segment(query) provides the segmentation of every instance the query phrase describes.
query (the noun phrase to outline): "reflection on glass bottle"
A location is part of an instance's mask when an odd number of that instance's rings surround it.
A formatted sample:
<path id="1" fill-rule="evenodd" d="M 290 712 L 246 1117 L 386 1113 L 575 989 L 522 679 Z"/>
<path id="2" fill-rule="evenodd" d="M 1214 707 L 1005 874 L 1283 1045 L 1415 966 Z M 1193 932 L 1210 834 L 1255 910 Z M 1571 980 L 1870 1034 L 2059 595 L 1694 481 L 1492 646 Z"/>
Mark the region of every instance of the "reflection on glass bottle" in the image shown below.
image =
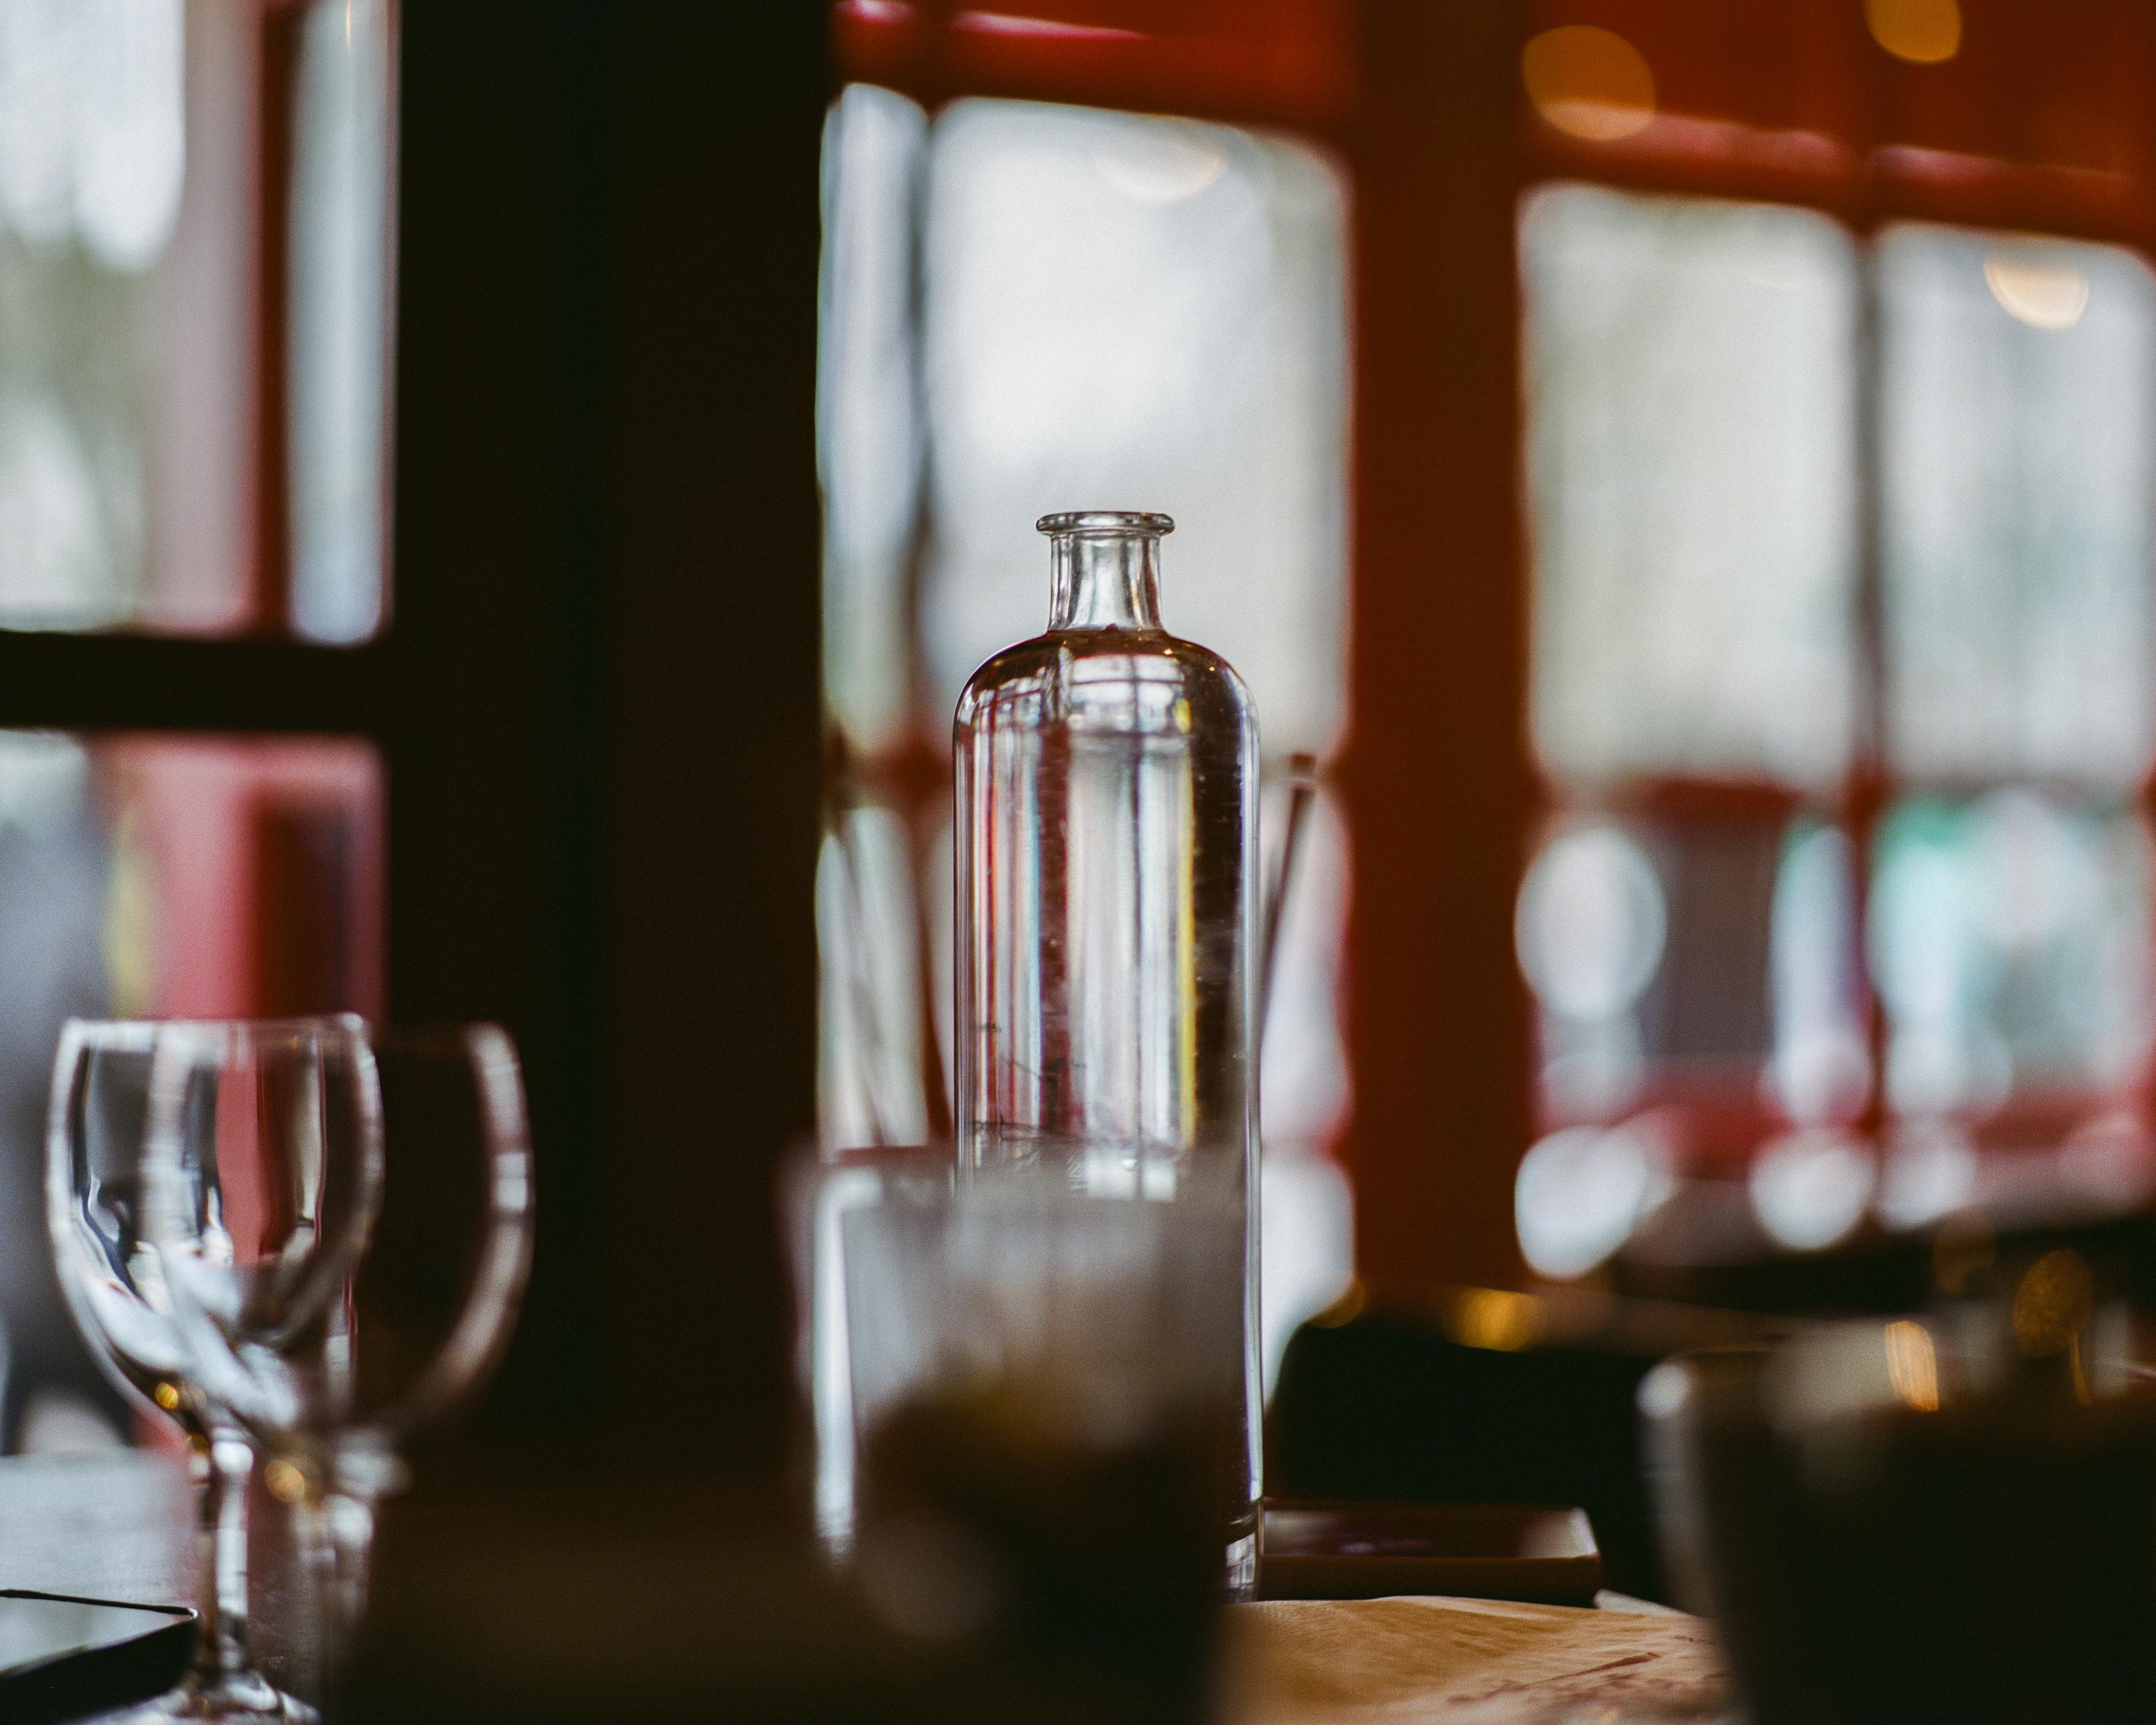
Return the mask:
<path id="1" fill-rule="evenodd" d="M 1230 1538 L 1230 1584 L 1252 1558 L 1260 1395 L 1256 1358 L 1255 1155 L 1256 722 L 1248 691 L 1233 670 L 1213 652 L 1164 633 L 1158 613 L 1158 543 L 1173 525 L 1165 516 L 1091 511 L 1044 517 L 1053 553 L 1049 630 L 989 660 L 967 684 L 956 712 L 957 829 L 956 1127 L 961 1168 L 1040 1167 L 1096 1195 L 1226 1205 L 1249 1240 L 1240 1286 L 1223 1291 L 1240 1305 Z"/>

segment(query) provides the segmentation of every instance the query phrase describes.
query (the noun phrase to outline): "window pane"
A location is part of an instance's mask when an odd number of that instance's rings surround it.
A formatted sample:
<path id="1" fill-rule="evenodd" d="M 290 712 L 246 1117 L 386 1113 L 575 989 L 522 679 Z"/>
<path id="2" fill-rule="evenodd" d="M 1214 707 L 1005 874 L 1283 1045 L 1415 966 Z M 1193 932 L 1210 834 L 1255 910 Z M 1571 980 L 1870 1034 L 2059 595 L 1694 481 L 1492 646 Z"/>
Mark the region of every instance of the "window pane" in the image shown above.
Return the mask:
<path id="1" fill-rule="evenodd" d="M 824 136 L 824 232 L 819 361 L 819 456 L 824 498 L 824 697 L 833 719 L 855 745 L 871 747 L 901 740 L 913 716 L 911 560 L 915 550 L 921 454 L 915 281 L 918 187 L 926 151 L 927 118 L 915 103 L 886 90 L 850 85 L 830 112 Z"/>
<path id="2" fill-rule="evenodd" d="M 1577 814 L 1560 821 L 1544 841 L 1524 881 L 1516 927 L 1521 960 L 1541 1009 L 1543 1115 L 1553 1125 L 1614 1121 L 1643 1106 L 1668 1102 L 1702 1105 L 1698 1142 L 1676 1146 L 1716 1159 L 1746 1152 L 1770 1124 L 1830 1125 L 1851 1120 L 1863 1106 L 1869 1084 L 1856 949 L 1853 868 L 1844 833 L 1811 817 L 1764 809 L 1712 814 Z"/>
<path id="3" fill-rule="evenodd" d="M 146 335 L 157 316 L 157 267 L 169 250 L 179 218 L 184 159 L 183 28 L 180 0 L 130 8 L 71 0 L 10 0 L 0 8 L 0 621 L 13 626 L 85 627 L 131 615 L 146 596 L 150 522 L 145 520 L 146 441 L 158 379 Z"/>
<path id="4" fill-rule="evenodd" d="M 1889 655 L 1888 741 L 1894 765 L 1912 776 L 2056 775 L 2085 783 L 2130 785 L 2148 768 L 2152 748 L 2150 539 L 2156 470 L 2156 278 L 2138 258 L 2121 249 L 1906 225 L 1887 230 L 1877 245 L 1882 347 L 1883 555 Z"/>
<path id="5" fill-rule="evenodd" d="M 326 643 L 353 643 L 373 634 L 382 619 L 387 519 L 385 485 L 388 300 L 390 28 L 384 0 L 316 0 L 298 18 L 295 73 L 291 223 L 291 624 L 297 634 Z"/>
<path id="6" fill-rule="evenodd" d="M 924 1087 L 929 1069 L 924 1019 L 931 1010 L 935 982 L 922 968 L 922 888 L 903 819 L 895 809 L 869 803 L 836 811 L 823 843 L 816 886 L 820 979 L 819 1117 L 824 1142 L 833 1148 L 928 1142 L 929 1109 Z"/>
<path id="7" fill-rule="evenodd" d="M 0 627 L 69 629 L 129 625 L 195 634 L 286 625 L 321 640 L 353 640 L 372 631 L 382 609 L 389 22 L 382 0 L 319 0 L 270 8 L 216 0 L 0 0 Z M 291 200 L 282 252 L 261 232 L 270 108 L 290 102 Z M 290 543 L 264 541 L 264 464 L 289 460 Z M 265 295 L 264 258 L 282 257 L 289 274 L 275 295 Z M 292 81 L 264 101 L 264 65 Z M 291 563 L 289 602 L 269 564 Z M 259 326 L 274 301 L 286 320 L 271 331 Z M 264 425 L 265 407 L 291 413 L 290 424 Z"/>
<path id="8" fill-rule="evenodd" d="M 1528 464 L 1535 562 L 1532 721 L 1538 749 L 1554 772 L 1578 783 L 1676 770 L 1763 776 L 1802 785 L 1830 785 L 1847 766 L 1853 740 L 1852 355 L 1856 261 L 1847 235 L 1825 218 L 1795 210 L 1560 186 L 1530 195 L 1522 211 Z"/>
<path id="9" fill-rule="evenodd" d="M 2087 1096 L 2122 1093 L 2143 1076 L 2156 1016 L 2152 991 L 2151 850 L 2145 822 L 2130 806 L 2074 804 L 2020 789 L 2000 789 L 1969 801 L 1913 797 L 1896 807 L 1880 834 L 1871 940 L 1872 967 L 1889 1014 L 1888 1097 L 1902 1115 L 1985 1117 L 2017 1095 L 2046 1091 Z"/>
<path id="10" fill-rule="evenodd" d="M 1051 510 L 1110 507 L 1166 511 L 1178 524 L 1164 552 L 1162 605 L 1167 627 L 1222 652 L 1250 684 L 1269 752 L 1322 751 L 1337 734 L 1344 707 L 1344 190 L 1334 169 L 1307 147 L 1226 127 L 1035 104 L 968 100 L 946 110 L 930 140 L 923 261 L 927 296 L 922 333 L 934 527 L 921 634 L 930 675 L 926 722 L 942 731 L 964 680 L 988 655 L 1045 626 L 1048 559 L 1032 522 Z"/>
<path id="11" fill-rule="evenodd" d="M 13 1446 L 26 1404 L 40 1394 L 84 1397 L 118 1419 L 121 1409 L 88 1363 L 58 1299 L 42 1215 L 43 1129 L 54 1055 L 62 1020 L 71 1015 L 245 1016 L 352 1008 L 377 1014 L 381 1008 L 380 788 L 377 760 L 366 744 L 114 737 L 92 742 L 46 733 L 0 732 L 0 995 L 9 1005 L 0 1022 L 0 1327 L 8 1343 L 0 1370 L 0 1447 Z"/>

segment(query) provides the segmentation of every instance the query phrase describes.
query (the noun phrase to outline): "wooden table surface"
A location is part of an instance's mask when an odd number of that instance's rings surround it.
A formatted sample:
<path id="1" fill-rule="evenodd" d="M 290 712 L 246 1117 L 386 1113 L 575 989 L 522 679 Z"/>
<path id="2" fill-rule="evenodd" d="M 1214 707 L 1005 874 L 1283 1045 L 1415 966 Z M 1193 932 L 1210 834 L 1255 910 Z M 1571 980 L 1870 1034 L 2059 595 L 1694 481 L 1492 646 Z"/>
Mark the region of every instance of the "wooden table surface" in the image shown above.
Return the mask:
<path id="1" fill-rule="evenodd" d="M 857 1609 L 789 1548 L 711 1533 L 742 1526 L 737 1513 L 681 1493 L 666 1520 L 704 1533 L 682 1541 L 609 1505 L 545 1501 L 493 1523 L 450 1522 L 429 1533 L 430 1559 L 382 1602 L 397 1635 L 437 1689 L 443 1674 L 459 1670 L 472 1687 L 441 1692 L 439 1717 L 464 1720 L 596 1717 L 578 1698 L 615 1691 L 629 1674 L 666 1674 L 660 1694 L 753 1694 L 741 1717 L 855 1718 L 876 1667 L 860 1666 L 860 1686 L 831 1682 L 871 1647 L 865 1625 L 845 1621 Z M 1694 1712 L 1719 1699 L 1719 1665 L 1703 1625 L 1666 1610 L 1650 1616 L 1557 1607 L 1424 1599 L 1236 1608 L 1235 1631 L 1249 1655 L 1245 1725 L 1394 1725 L 1443 1707 L 1449 1719 L 1548 1717 L 1589 1702 Z M 161 1454 L 126 1452 L 105 1457 L 0 1460 L 0 1586 L 156 1603 L 195 1600 L 188 1484 L 177 1462 Z M 287 1522 L 274 1502 L 257 1493 L 251 1549 L 257 1648 L 266 1671 L 294 1692 L 311 1696 L 312 1661 Z M 793 1704 L 819 1686 L 831 1691 L 822 1710 Z M 403 1702 L 365 1717 L 418 1719 Z"/>

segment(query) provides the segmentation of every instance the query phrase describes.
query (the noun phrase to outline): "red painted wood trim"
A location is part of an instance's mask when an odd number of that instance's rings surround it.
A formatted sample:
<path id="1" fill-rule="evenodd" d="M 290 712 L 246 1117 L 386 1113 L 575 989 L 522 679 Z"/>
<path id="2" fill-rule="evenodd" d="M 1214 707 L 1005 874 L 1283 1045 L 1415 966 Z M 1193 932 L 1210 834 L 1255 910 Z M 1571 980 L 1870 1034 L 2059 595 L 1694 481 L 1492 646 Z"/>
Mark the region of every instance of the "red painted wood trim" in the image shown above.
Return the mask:
<path id="1" fill-rule="evenodd" d="M 1531 1132 L 1529 1006 L 1512 947 L 1513 906 L 1537 797 L 1527 737 L 1528 619 L 1519 484 L 1518 281 L 1515 248 L 1519 21 L 1513 9 L 1468 0 L 1377 0 L 1363 8 L 1360 74 L 1365 106 L 1350 152 L 1357 189 L 1352 283 L 1356 336 L 1350 733 L 1339 780 L 1353 840 L 1347 1016 L 1355 1099 L 1343 1153 L 1354 1178 L 1358 1261 L 1366 1277 L 1389 1289 L 1517 1281 L 1521 1272 L 1512 1218 L 1513 1176 Z"/>

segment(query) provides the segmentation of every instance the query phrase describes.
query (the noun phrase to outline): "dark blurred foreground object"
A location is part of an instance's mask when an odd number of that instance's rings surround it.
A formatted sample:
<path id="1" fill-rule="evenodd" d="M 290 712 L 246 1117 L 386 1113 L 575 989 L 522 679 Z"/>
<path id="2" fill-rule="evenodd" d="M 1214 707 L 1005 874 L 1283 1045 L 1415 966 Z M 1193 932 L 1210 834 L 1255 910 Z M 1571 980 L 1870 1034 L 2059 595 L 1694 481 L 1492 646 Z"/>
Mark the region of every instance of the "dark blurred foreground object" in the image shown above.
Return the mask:
<path id="1" fill-rule="evenodd" d="M 811 1550 L 788 1541 L 764 1504 L 655 1478 L 636 1485 L 574 1491 L 506 1493 L 459 1502 L 429 1502 L 423 1489 L 385 1520 L 377 1547 L 372 1603 L 333 1717 L 393 1725 L 504 1722 L 796 1718 L 807 1722 L 858 1717 L 870 1702 L 923 1681 L 919 1661 L 827 1575 Z"/>
<path id="2" fill-rule="evenodd" d="M 951 1439 L 1033 1445 L 1039 1466 L 1089 1469 L 1112 1455 L 1166 1446 L 1162 1455 L 1202 1454 L 1210 1477 L 1202 1488 L 1222 1554 L 1222 1582 L 1231 1595 L 1246 1596 L 1254 1579 L 1255 1539 L 1245 1384 L 1247 1213 L 1240 1165 L 1186 1169 L 1172 1202 L 1138 1201 L 1074 1185 L 1062 1161 L 958 1172 L 953 1156 L 897 1147 L 798 1163 L 787 1213 L 801 1290 L 803 1384 L 815 1440 L 816 1510 L 819 1530 L 842 1561 L 855 1544 L 860 1502 L 870 1493 L 879 1430 L 896 1414 L 937 1408 L 983 1428 Z"/>
<path id="3" fill-rule="evenodd" d="M 911 1482 L 884 1489 L 851 1574 L 834 1571 L 775 1491 L 648 1481 L 593 1492 L 496 1497 L 459 1506 L 408 1499 L 382 1532 L 374 1605 L 336 1717 L 384 1725 L 536 1725 L 607 1719 L 971 1725 L 1206 1719 L 1219 1599 L 1218 1553 L 1172 1484 L 1178 1470 L 1138 1455 L 1063 1476 L 1052 1493 L 1030 1445 L 1018 1459 L 994 1455 L 993 1425 L 931 1409 L 911 1427 L 893 1421 L 885 1478 Z"/>
<path id="4" fill-rule="evenodd" d="M 2030 1261 L 2054 1250 L 2072 1249 L 2100 1270 L 2107 1286 L 2141 1310 L 2156 1310 L 2156 1211 L 2138 1205 L 2124 1210 L 2098 1210 L 2041 1187 L 2017 1201 L 1956 1212 L 1928 1226 L 1899 1232 L 1870 1227 L 1827 1250 L 1806 1252 L 1775 1246 L 1759 1235 L 1741 1183 L 1702 1181 L 1669 1201 L 1612 1262 L 1613 1291 L 1620 1296 L 1789 1317 L 1886 1317 L 1923 1309 L 1935 1296 L 1943 1254 L 1962 1255 L 1979 1241 L 2000 1261 Z"/>
<path id="5" fill-rule="evenodd" d="M 848 1485 L 844 1539 L 819 1549 L 804 1503 L 772 1488 L 721 1491 L 644 1476 L 591 1495 L 428 1508 L 388 1524 L 376 1599 L 345 1694 L 350 1717 L 362 1721 L 727 1718 L 933 1720 L 940 1725 L 1199 1725 L 1216 1715 L 1225 1528 L 1238 1502 L 1224 1441 L 1240 1452 L 1235 1353 L 1210 1343 L 1234 1332 L 1236 1282 L 1211 1272 L 1242 1250 L 1235 1212 L 1093 1199 L 1033 1176 L 921 1177 L 911 1162 L 840 1169 L 817 1228 L 841 1254 L 818 1279 L 845 1296 L 823 1335 L 844 1396 L 818 1421 Z"/>
<path id="6" fill-rule="evenodd" d="M 1364 1599 L 1410 1595 L 1435 1595 L 1577 1605 L 1590 1605 L 1601 1585 L 1602 1563 L 1587 1517 L 1577 1508 L 1511 1505 L 1430 1505 L 1271 1501 L 1265 1504 L 1258 1598 L 1272 1600 Z"/>
<path id="7" fill-rule="evenodd" d="M 1669 1599 L 1642 1477 L 1635 1399 L 1640 1383 L 1658 1362 L 1676 1350 L 1754 1338 L 1768 1327 L 1727 1314 L 1573 1292 L 1533 1295 L 1464 1288 L 1427 1304 L 1364 1307 L 1358 1291 L 1300 1329 L 1288 1344 L 1273 1399 L 1266 1441 L 1268 1493 L 1275 1497 L 1460 1505 L 1577 1505 L 1585 1511 L 1599 1553 L 1603 1584 L 1646 1599 Z"/>
<path id="8" fill-rule="evenodd" d="M 2123 1322 L 2102 1346 L 2085 1261 L 2062 1250 L 2028 1265 L 2006 1299 L 1917 1319 L 1832 1327 L 1779 1347 L 1715 1350 L 1672 1360 L 1648 1378 L 1640 1396 L 1674 1569 L 1689 1602 L 1715 1616 L 1757 1725 L 1799 1722 L 2144 1720 L 2156 1692 L 2156 1385 L 2124 1364 Z"/>
<path id="9" fill-rule="evenodd" d="M 969 1652 L 983 1681 L 1032 1720 L 1188 1722 L 1209 1717 L 1223 1603 L 1220 1420 L 1201 1405 L 1170 1421 L 1138 1404 L 1116 1408 L 1009 1382 L 939 1391 L 907 1404 L 880 1425 L 866 1454 L 865 1513 L 851 1574 L 871 1609 L 891 1629 Z"/>

